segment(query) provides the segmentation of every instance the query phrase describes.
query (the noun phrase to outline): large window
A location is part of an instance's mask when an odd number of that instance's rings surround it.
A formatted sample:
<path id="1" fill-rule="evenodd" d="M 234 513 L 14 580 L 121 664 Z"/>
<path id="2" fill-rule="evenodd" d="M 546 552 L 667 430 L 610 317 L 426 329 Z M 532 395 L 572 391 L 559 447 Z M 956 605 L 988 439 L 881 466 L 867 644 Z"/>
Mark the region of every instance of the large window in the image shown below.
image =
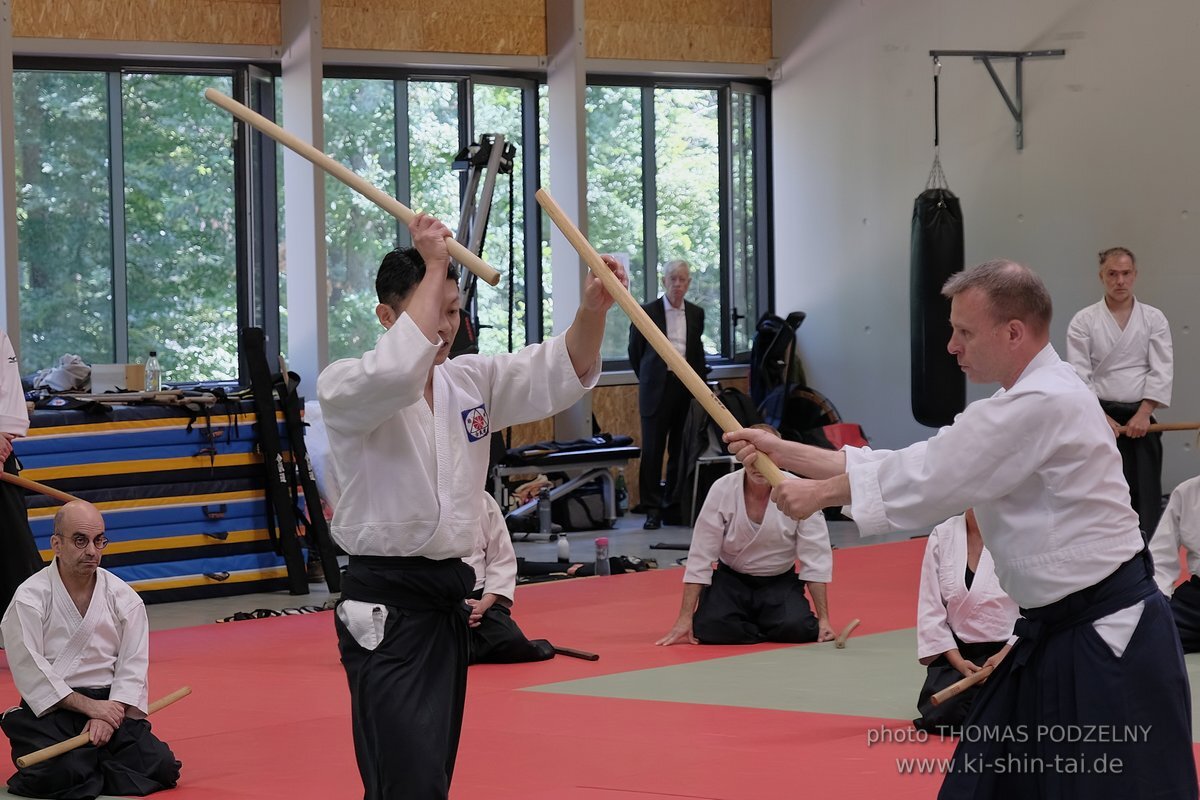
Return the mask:
<path id="1" fill-rule="evenodd" d="M 77 354 L 89 363 L 145 359 L 149 350 L 157 350 L 167 381 L 237 378 L 237 243 L 232 126 L 226 113 L 202 99 L 204 87 L 232 93 L 231 73 L 194 75 L 143 71 L 74 71 L 20 70 L 14 75 L 17 170 L 23 366 L 27 370 L 50 366 L 63 354 Z"/>
<path id="2" fill-rule="evenodd" d="M 765 306 L 765 190 L 758 178 L 765 153 L 765 95 L 752 87 L 652 85 L 617 85 L 596 83 L 587 88 L 588 229 L 590 241 L 602 252 L 612 252 L 627 262 L 633 295 L 642 303 L 660 296 L 663 265 L 678 258 L 690 263 L 692 283 L 686 298 L 706 309 L 705 350 L 711 357 L 733 359 L 747 356 L 756 316 Z M 605 359 L 621 360 L 626 357 L 628 321 L 621 312 L 611 313 L 603 347 Z"/>

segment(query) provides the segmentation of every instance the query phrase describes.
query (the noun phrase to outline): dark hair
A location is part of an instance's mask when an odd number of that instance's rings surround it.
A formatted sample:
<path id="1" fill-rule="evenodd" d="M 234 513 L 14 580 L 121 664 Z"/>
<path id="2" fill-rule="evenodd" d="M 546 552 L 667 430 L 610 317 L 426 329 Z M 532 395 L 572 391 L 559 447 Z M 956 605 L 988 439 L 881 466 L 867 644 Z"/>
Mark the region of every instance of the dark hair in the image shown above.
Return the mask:
<path id="1" fill-rule="evenodd" d="M 395 309 L 402 303 L 424 277 L 426 269 L 424 260 L 416 248 L 409 247 L 394 250 L 386 254 L 381 263 L 376 278 L 376 289 L 379 302 Z M 447 280 L 458 280 L 458 270 L 452 261 L 447 270 Z"/>
<path id="2" fill-rule="evenodd" d="M 1126 247 L 1116 246 L 1099 252 L 1098 256 L 1099 260 L 1099 266 L 1102 268 L 1105 262 L 1110 258 L 1124 256 L 1129 258 L 1135 269 L 1137 262 L 1133 252 Z"/>
<path id="3" fill-rule="evenodd" d="M 1048 331 L 1052 314 L 1052 304 L 1050 295 L 1041 278 L 1028 268 L 1018 263 L 1006 260 L 993 260 L 975 266 L 954 275 L 947 281 L 942 290 L 943 297 L 951 298 L 969 289 L 979 289 L 987 297 L 992 317 L 996 323 L 1003 324 L 1014 319 L 1019 319 L 1039 332 Z"/>

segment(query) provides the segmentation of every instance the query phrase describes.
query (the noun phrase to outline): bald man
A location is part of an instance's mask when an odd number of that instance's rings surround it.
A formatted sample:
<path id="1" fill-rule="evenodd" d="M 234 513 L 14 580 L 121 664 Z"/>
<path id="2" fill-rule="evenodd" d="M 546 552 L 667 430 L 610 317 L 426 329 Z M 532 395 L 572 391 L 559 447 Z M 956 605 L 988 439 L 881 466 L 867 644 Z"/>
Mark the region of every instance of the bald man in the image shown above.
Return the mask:
<path id="1" fill-rule="evenodd" d="M 1 622 L 12 677 L 21 697 L 20 705 L 3 713 L 0 726 L 10 739 L 13 760 L 86 731 L 92 744 L 16 772 L 7 785 L 11 795 L 51 798 L 94 798 L 101 794 L 142 796 L 177 785 L 181 765 L 169 748 L 152 734 L 147 717 L 148 622 L 142 600 L 127 584 L 98 565 L 106 543 L 104 521 L 96 506 L 78 499 L 63 506 L 56 515 L 51 539 L 54 561 L 19 586 Z"/>

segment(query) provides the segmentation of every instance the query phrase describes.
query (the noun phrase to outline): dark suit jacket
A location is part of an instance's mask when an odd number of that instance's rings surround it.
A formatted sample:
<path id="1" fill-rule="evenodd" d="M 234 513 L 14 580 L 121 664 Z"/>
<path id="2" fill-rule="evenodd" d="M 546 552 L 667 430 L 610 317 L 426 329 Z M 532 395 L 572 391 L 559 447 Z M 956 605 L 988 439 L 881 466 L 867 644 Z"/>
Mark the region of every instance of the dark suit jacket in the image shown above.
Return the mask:
<path id="1" fill-rule="evenodd" d="M 639 381 L 639 406 L 641 416 L 654 416 L 660 404 L 667 373 L 667 364 L 649 344 L 638 329 L 631 324 L 628 349 L 630 363 Z M 685 360 L 703 378 L 708 372 L 701 337 L 704 325 L 704 309 L 685 300 L 685 317 L 687 329 L 686 351 Z M 662 296 L 641 306 L 661 331 L 666 335 L 666 317 Z"/>

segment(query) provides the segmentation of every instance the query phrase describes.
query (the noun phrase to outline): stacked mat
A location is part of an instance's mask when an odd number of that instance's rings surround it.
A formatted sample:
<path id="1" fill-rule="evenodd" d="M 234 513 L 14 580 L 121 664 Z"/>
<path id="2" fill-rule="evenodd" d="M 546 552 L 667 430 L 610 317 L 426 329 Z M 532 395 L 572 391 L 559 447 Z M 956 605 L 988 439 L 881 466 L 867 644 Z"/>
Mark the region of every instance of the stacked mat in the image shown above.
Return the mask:
<path id="1" fill-rule="evenodd" d="M 129 583 L 149 603 L 288 589 L 285 561 L 276 551 L 264 489 L 262 458 L 258 450 L 253 403 L 229 400 L 208 411 L 194 412 L 182 407 L 149 405 L 112 406 L 106 415 L 75 410 L 38 410 L 32 413 L 28 437 L 13 442 L 25 476 L 96 503 L 104 515 L 109 543 L 101 564 Z M 51 559 L 50 538 L 57 501 L 33 493 L 27 496 L 31 529 L 44 558 Z M 279 413 L 275 424 L 282 426 L 283 414 Z"/>

